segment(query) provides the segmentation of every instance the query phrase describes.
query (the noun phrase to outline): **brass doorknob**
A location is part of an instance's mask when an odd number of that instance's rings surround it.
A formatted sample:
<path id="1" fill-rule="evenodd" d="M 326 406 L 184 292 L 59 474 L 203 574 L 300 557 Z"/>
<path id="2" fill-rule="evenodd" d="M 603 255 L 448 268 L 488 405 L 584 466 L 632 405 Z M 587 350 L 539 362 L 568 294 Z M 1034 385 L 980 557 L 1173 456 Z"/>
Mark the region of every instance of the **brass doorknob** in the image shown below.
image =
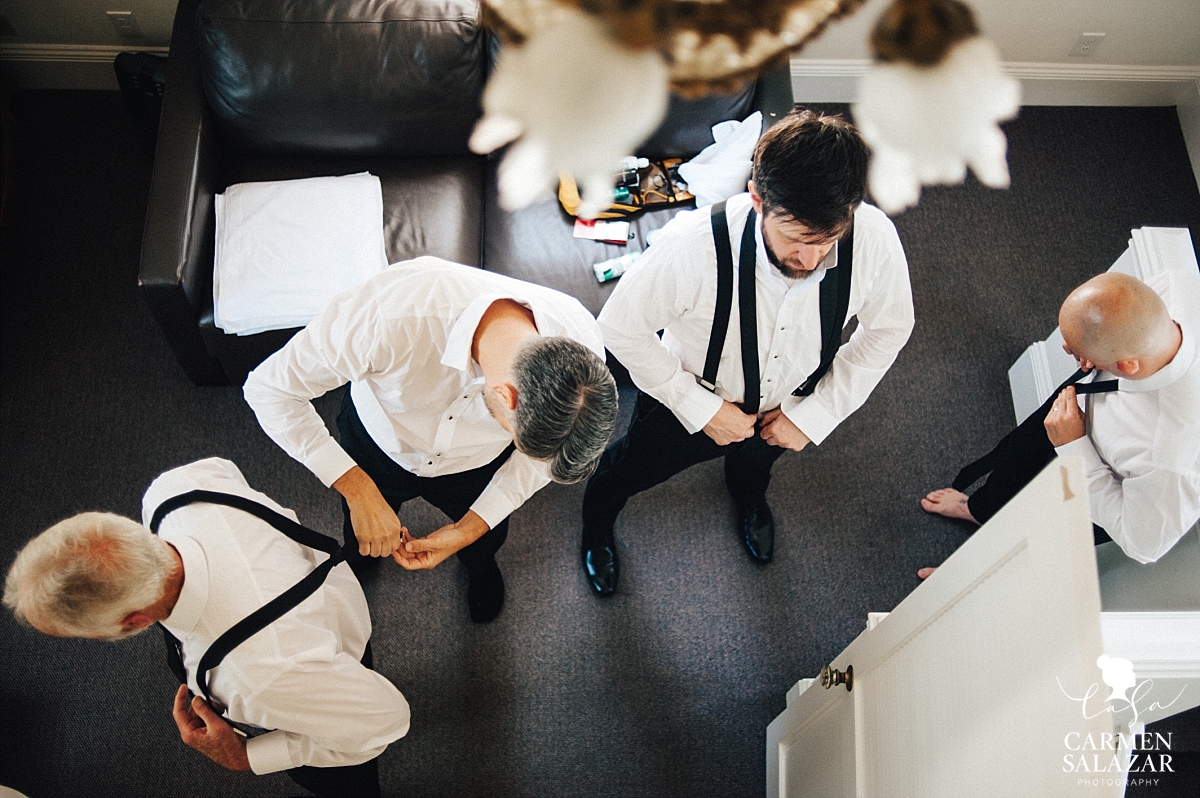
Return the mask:
<path id="1" fill-rule="evenodd" d="M 845 672 L 841 672 L 827 665 L 822 668 L 820 676 L 820 682 L 825 689 L 844 684 L 848 692 L 852 691 L 853 685 L 853 669 L 852 665 L 847 667 Z"/>

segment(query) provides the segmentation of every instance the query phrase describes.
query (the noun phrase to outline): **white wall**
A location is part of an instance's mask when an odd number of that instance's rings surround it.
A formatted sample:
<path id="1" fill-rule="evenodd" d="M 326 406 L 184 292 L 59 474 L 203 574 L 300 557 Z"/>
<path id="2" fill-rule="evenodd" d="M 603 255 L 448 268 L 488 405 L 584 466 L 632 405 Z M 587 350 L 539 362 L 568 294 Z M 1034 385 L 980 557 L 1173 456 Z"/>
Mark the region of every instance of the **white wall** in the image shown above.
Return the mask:
<path id="1" fill-rule="evenodd" d="M 1023 105 L 1176 105 L 1196 178 L 1200 186 L 1200 0 L 969 0 L 982 32 L 998 45 L 1006 70 L 1021 80 Z M 853 102 L 857 80 L 870 63 L 869 32 L 891 0 L 869 0 L 853 16 L 832 24 L 818 40 L 810 44 L 792 61 L 793 91 L 798 102 Z M 1106 33 L 1105 40 L 1092 56 L 1080 58 L 1067 55 L 1081 33 Z"/>
<path id="2" fill-rule="evenodd" d="M 18 37 L 6 36 L 0 39 L 0 69 L 11 82 L 26 88 L 66 88 L 117 89 L 112 63 L 117 52 L 142 51 L 165 53 L 169 41 L 177 0 L 0 0 L 0 11 L 17 31 Z M 131 11 L 144 35 L 139 40 L 120 37 L 104 12 L 109 11 Z"/>
<path id="3" fill-rule="evenodd" d="M 1200 66 L 1200 3 L 1195 0 L 966 0 L 973 9 L 982 31 L 998 45 L 1005 61 L 1170 66 Z M 891 0 L 870 0 L 849 18 L 832 24 L 820 39 L 807 46 L 800 56 L 804 59 L 869 59 L 867 38 L 872 26 Z M 1082 60 L 1067 55 L 1080 33 L 1102 32 L 1108 35 L 1094 55 Z"/>

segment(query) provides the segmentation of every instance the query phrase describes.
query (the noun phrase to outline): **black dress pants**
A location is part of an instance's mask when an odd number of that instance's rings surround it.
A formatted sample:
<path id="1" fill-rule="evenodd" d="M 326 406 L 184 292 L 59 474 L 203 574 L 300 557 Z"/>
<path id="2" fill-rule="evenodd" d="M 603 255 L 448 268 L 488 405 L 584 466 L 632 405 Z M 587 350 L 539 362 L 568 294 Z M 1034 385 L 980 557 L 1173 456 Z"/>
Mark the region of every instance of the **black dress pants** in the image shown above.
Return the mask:
<path id="1" fill-rule="evenodd" d="M 1056 392 L 1043 405 L 1003 439 L 991 452 L 961 470 L 952 485 L 961 492 L 986 474 L 986 481 L 969 496 L 967 504 L 972 516 L 981 524 L 986 523 L 1010 500 L 1027 485 L 1058 455 L 1045 430 L 1044 422 L 1056 397 Z M 1093 524 L 1094 541 L 1097 546 L 1112 539 L 1101 526 Z"/>
<path id="2" fill-rule="evenodd" d="M 976 520 L 981 524 L 985 523 L 1021 490 L 1057 456 L 1040 420 L 1035 428 L 1030 429 L 1031 434 L 1023 435 L 1021 445 L 1011 445 L 993 450 L 996 455 L 991 464 L 992 469 L 986 480 L 968 499 L 968 507 Z M 956 488 L 962 481 L 956 479 L 955 484 Z"/>
<path id="3" fill-rule="evenodd" d="M 337 420 L 341 446 L 372 479 L 391 508 L 398 512 L 403 502 L 422 496 L 455 522 L 461 519 L 490 482 L 495 473 L 515 449 L 511 445 L 490 463 L 472 470 L 435 477 L 419 477 L 406 470 L 381 450 L 363 426 L 348 391 Z M 471 570 L 488 563 L 506 540 L 508 524 L 507 517 L 473 543 L 457 552 L 458 559 Z M 343 499 L 345 558 L 352 563 L 366 559 L 359 555 L 348 506 Z"/>
<path id="4" fill-rule="evenodd" d="M 584 542 L 589 545 L 597 542 L 595 537 L 611 531 L 618 515 L 632 496 L 664 481 L 690 466 L 725 456 L 725 484 L 738 507 L 751 507 L 763 500 L 770 480 L 771 466 L 786 450 L 767 443 L 757 434 L 746 440 L 720 446 L 702 431 L 690 435 L 670 410 L 648 395 L 639 392 L 633 418 L 625 436 L 606 450 L 595 473 L 587 484 L 583 505 Z"/>

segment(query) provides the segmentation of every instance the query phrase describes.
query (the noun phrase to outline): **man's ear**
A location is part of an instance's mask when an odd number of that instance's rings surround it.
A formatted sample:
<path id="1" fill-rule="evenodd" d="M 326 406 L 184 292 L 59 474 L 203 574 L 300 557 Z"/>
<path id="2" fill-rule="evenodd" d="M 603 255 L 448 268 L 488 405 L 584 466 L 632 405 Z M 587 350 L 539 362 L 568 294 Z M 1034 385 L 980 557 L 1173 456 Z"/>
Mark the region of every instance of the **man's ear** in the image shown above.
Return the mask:
<path id="1" fill-rule="evenodd" d="M 518 398 L 516 386 L 510 383 L 498 383 L 492 386 L 492 389 L 500 400 L 503 407 L 511 411 L 516 409 Z"/>
<path id="2" fill-rule="evenodd" d="M 1129 377 L 1133 377 L 1141 371 L 1139 359 L 1133 358 L 1134 359 L 1117 360 L 1116 365 L 1122 376 Z"/>
<path id="3" fill-rule="evenodd" d="M 143 611 L 134 611 L 125 616 L 121 622 L 122 631 L 127 632 L 143 629 L 156 622 L 153 618 Z"/>
<path id="4" fill-rule="evenodd" d="M 753 180 L 748 182 L 748 190 L 750 194 L 754 211 L 760 215 L 762 214 L 762 203 Z"/>

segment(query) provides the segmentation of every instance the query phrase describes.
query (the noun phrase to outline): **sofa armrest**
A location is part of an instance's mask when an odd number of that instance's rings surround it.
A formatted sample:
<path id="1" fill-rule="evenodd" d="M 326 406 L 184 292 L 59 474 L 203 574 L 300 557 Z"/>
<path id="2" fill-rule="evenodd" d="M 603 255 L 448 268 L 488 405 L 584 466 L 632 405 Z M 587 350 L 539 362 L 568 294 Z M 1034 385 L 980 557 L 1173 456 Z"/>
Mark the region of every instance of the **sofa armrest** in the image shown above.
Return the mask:
<path id="1" fill-rule="evenodd" d="M 182 368 L 195 383 L 203 385 L 224 384 L 228 381 L 218 362 L 210 356 L 202 340 L 198 326 L 201 313 L 211 301 L 215 217 L 212 209 L 218 171 L 218 150 L 200 81 L 197 18 L 198 0 L 180 0 L 175 19 L 141 255 L 139 286 Z"/>
<path id="2" fill-rule="evenodd" d="M 790 62 L 786 59 L 783 64 L 764 73 L 757 79 L 754 102 L 755 109 L 762 112 L 762 131 L 764 132 L 776 122 L 792 110 L 794 106 L 794 102 Z"/>

